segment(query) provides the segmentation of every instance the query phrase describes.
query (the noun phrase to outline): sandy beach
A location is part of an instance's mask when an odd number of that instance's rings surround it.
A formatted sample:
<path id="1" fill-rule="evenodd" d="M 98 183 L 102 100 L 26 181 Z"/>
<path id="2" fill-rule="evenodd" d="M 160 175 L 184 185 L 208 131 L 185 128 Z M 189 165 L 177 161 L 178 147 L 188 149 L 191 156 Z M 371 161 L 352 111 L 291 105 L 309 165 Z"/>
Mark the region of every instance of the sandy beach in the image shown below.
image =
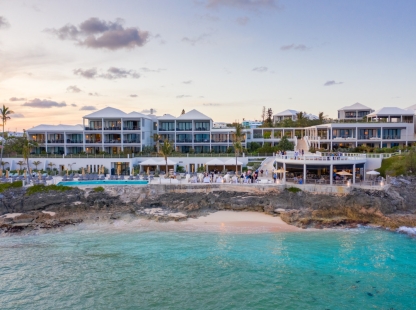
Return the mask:
<path id="1" fill-rule="evenodd" d="M 110 224 L 105 222 L 95 223 L 86 223 L 80 224 L 80 229 L 102 229 L 108 232 L 115 231 L 178 231 L 201 232 L 239 233 L 257 233 L 280 232 L 295 232 L 306 231 L 297 227 L 289 225 L 284 222 L 278 217 L 274 217 L 263 213 L 253 212 L 220 211 L 194 219 L 190 219 L 183 221 L 156 222 L 152 220 L 142 219 L 138 219 L 130 220 L 126 218 L 117 220 Z"/>

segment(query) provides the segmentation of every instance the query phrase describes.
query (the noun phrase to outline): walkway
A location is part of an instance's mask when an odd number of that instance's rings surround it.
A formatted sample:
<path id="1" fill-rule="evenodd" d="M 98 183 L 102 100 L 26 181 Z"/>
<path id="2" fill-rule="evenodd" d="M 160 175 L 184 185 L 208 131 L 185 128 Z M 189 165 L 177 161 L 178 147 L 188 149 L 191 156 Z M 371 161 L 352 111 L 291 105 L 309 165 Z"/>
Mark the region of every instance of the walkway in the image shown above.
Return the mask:
<path id="1" fill-rule="evenodd" d="M 259 169 L 259 171 L 261 170 L 265 171 L 263 172 L 263 178 L 260 173 L 258 179 L 263 180 L 261 179 L 272 180 L 273 182 L 273 170 L 275 169 L 273 165 L 275 158 L 273 157 L 267 157 L 263 162 Z M 268 175 L 266 178 L 266 174 L 265 172 L 267 169 L 268 171 Z"/>

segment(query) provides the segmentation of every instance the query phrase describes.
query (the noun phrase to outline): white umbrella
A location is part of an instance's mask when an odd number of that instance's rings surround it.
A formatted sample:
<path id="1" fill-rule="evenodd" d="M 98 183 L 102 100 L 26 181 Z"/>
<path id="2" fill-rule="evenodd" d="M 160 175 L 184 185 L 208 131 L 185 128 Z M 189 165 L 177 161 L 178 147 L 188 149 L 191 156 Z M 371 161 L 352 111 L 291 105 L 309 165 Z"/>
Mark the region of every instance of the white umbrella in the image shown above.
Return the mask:
<path id="1" fill-rule="evenodd" d="M 380 173 L 376 171 L 373 170 L 371 171 L 366 172 L 366 174 L 371 175 L 379 175 Z"/>
<path id="2" fill-rule="evenodd" d="M 343 171 L 335 173 L 342 176 L 351 176 L 352 174 L 343 170 Z"/>

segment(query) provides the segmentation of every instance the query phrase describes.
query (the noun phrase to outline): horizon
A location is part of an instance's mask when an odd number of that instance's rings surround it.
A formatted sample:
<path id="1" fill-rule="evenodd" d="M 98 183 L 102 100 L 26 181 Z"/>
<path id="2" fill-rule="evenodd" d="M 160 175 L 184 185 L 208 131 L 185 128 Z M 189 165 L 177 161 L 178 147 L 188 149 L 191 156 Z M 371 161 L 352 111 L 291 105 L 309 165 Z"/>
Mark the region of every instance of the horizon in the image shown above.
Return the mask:
<path id="1" fill-rule="evenodd" d="M 404 109 L 415 104 L 414 74 L 416 43 L 412 40 L 416 25 L 412 12 L 416 11 L 416 1 L 351 1 L 344 3 L 325 1 L 229 0 L 208 0 L 172 2 L 167 0 L 147 1 L 124 0 L 116 3 L 109 1 L 17 1 L 0 3 L 0 56 L 2 60 L 0 74 L 0 103 L 17 113 L 6 123 L 5 130 L 20 131 L 41 124 L 80 124 L 83 116 L 106 107 L 113 107 L 126 112 L 136 111 L 147 114 L 154 108 L 156 115 L 171 114 L 178 117 L 182 110 L 189 111 L 195 109 L 219 122 L 231 123 L 238 119 L 259 120 L 263 106 L 273 109 L 273 115 L 289 108 L 317 115 L 321 112 L 334 119 L 338 109 L 358 102 L 374 109 L 391 106 Z"/>

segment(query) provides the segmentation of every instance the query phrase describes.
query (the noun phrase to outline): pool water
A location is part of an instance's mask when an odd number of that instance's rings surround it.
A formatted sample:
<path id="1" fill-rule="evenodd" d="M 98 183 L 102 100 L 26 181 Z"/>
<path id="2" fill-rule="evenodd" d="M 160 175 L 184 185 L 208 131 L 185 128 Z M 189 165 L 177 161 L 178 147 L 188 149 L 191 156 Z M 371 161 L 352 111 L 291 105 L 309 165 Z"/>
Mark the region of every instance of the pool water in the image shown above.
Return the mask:
<path id="1" fill-rule="evenodd" d="M 71 186 L 76 186 L 95 185 L 144 185 L 148 184 L 148 181 L 142 180 L 97 180 L 95 181 L 74 181 L 60 182 L 56 185 Z"/>

